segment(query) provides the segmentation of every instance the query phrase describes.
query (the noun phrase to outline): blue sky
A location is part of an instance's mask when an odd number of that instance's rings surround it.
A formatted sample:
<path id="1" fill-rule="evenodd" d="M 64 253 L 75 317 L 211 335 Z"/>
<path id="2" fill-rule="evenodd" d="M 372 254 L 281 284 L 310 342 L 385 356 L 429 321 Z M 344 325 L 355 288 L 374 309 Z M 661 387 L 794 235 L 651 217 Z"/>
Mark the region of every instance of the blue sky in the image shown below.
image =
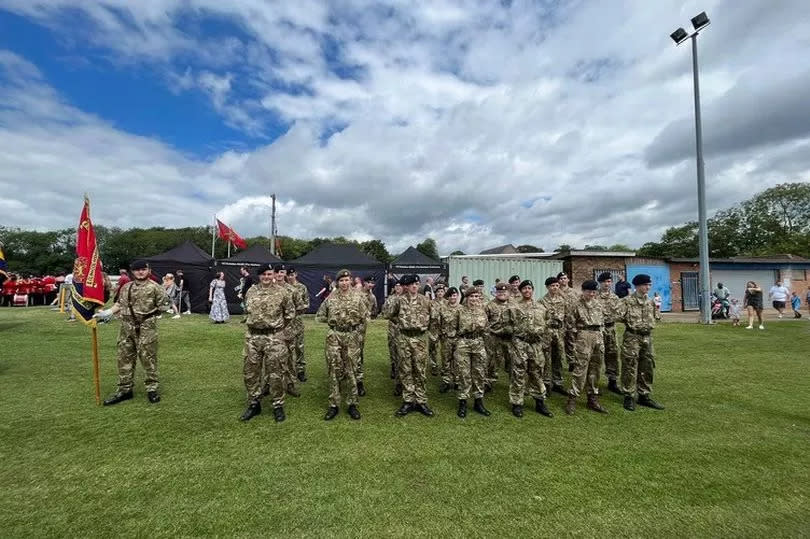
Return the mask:
<path id="1" fill-rule="evenodd" d="M 0 225 L 41 229 L 74 226 L 83 191 L 91 193 L 96 221 L 113 226 L 205 226 L 215 213 L 245 236 L 265 234 L 270 193 L 278 195 L 279 233 L 300 237 L 341 235 L 358 239 L 381 238 L 395 253 L 432 235 L 444 253 L 460 249 L 471 253 L 506 243 L 544 246 L 625 243 L 634 247 L 658 238 L 666 228 L 696 218 L 691 64 L 688 48 L 674 47 L 667 35 L 704 9 L 713 23 L 701 36 L 701 78 L 709 207 L 721 210 L 777 183 L 810 180 L 810 61 L 805 48 L 810 30 L 810 3 L 785 0 L 764 11 L 754 4 L 722 0 L 605 3 L 585 0 L 484 2 L 474 0 L 369 2 L 362 0 L 267 2 L 260 0 L 178 0 L 130 1 L 6 0 L 0 4 L 0 149 Z"/>

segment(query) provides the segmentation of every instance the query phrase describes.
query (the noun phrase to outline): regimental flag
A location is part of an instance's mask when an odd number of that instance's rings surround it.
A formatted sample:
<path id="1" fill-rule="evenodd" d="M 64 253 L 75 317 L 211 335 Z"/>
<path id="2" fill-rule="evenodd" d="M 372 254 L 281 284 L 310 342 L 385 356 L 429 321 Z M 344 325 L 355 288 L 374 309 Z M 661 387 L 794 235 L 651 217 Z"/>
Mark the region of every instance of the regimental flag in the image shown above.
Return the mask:
<path id="1" fill-rule="evenodd" d="M 7 265 L 4 254 L 3 249 L 1 244 L 0 247 L 0 285 L 8 278 L 7 269 Z"/>
<path id="2" fill-rule="evenodd" d="M 99 257 L 99 253 L 94 230 L 90 217 L 90 204 L 89 199 L 85 198 L 84 205 L 79 222 L 76 249 L 76 257 L 73 270 L 73 287 L 72 302 L 74 311 L 82 321 L 88 324 L 94 323 L 93 315 L 97 307 L 104 305 L 104 281 L 102 273 L 102 263 Z"/>
<path id="3" fill-rule="evenodd" d="M 218 237 L 242 249 L 246 249 L 247 245 L 243 238 L 242 238 L 232 229 L 223 223 L 218 219 L 216 219 L 218 230 Z"/>

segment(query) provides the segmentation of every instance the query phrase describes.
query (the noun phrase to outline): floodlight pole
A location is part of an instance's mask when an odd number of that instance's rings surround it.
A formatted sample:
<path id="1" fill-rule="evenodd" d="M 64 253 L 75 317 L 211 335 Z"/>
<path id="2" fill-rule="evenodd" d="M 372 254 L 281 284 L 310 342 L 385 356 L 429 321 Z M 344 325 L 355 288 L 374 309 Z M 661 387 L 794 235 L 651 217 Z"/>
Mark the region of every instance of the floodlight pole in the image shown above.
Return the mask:
<path id="1" fill-rule="evenodd" d="M 705 187 L 705 181 L 700 100 L 698 62 L 697 41 L 698 31 L 691 36 L 692 48 L 695 118 L 698 202 L 699 242 L 700 274 L 701 298 L 701 316 L 703 324 L 711 324 L 709 250 Z"/>

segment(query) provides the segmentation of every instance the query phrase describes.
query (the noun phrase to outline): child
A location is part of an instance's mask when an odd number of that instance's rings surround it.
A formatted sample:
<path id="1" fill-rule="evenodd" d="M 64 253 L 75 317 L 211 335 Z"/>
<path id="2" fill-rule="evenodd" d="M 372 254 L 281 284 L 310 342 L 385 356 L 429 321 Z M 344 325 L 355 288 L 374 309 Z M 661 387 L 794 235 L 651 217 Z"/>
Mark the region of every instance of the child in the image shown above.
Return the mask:
<path id="1" fill-rule="evenodd" d="M 653 300 L 655 311 L 655 320 L 661 320 L 661 312 L 662 300 L 658 292 L 654 292 Z"/>
<path id="2" fill-rule="evenodd" d="M 801 300 L 795 291 L 791 294 L 791 304 L 794 314 L 794 318 L 798 320 L 802 316 L 800 312 Z"/>
<path id="3" fill-rule="evenodd" d="M 732 325 L 736 327 L 740 325 L 741 308 L 736 298 L 732 298 L 730 301 L 729 312 L 729 316 L 732 321 Z"/>

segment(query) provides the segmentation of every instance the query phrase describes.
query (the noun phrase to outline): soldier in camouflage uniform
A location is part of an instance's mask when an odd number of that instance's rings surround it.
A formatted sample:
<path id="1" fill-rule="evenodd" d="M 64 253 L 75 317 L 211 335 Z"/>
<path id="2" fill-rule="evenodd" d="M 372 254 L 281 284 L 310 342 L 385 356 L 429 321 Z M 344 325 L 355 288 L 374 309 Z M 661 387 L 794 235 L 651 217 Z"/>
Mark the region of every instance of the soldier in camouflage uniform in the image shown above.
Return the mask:
<path id="1" fill-rule="evenodd" d="M 439 376 L 440 370 L 438 360 L 440 353 L 440 342 L 439 327 L 437 325 L 428 329 L 428 353 L 431 372 L 431 376 Z M 433 301 L 435 302 L 435 308 L 439 313 L 445 302 L 444 300 L 446 289 L 444 283 L 437 283 L 434 287 L 434 291 L 435 297 Z"/>
<path id="2" fill-rule="evenodd" d="M 485 304 L 485 310 L 487 314 L 489 330 L 488 362 L 486 391 L 491 390 L 497 379 L 497 370 L 499 366 L 508 366 L 514 351 L 511 333 L 512 329 L 504 315 L 510 304 L 507 284 L 501 282 L 495 285 L 496 291 L 496 297 Z"/>
<path id="3" fill-rule="evenodd" d="M 517 417 L 523 417 L 524 394 L 528 392 L 531 397 L 535 399 L 535 411 L 548 417 L 554 417 L 545 404 L 546 390 L 542 379 L 545 360 L 543 344 L 546 334 L 546 310 L 543 304 L 533 299 L 534 286 L 530 280 L 524 280 L 517 286 L 522 295 L 520 300 L 512 300 L 509 309 L 509 318 L 513 329 L 515 353 L 512 360 L 510 377 L 509 400 L 512 407 L 512 413 Z"/>
<path id="4" fill-rule="evenodd" d="M 294 267 L 289 267 L 287 271 L 287 281 L 294 291 L 296 308 L 296 317 L 293 321 L 291 326 L 293 335 L 293 344 L 292 348 L 297 375 L 298 380 L 302 383 L 307 381 L 306 370 L 306 363 L 304 341 L 305 329 L 302 316 L 309 309 L 310 303 L 309 291 L 305 285 L 297 280 L 297 273 Z"/>
<path id="5" fill-rule="evenodd" d="M 457 342 L 456 331 L 455 327 L 456 317 L 455 311 L 460 308 L 459 293 L 456 288 L 452 287 L 447 290 L 445 297 L 445 302 L 439 304 L 438 315 L 438 331 L 441 347 L 441 353 L 442 361 L 440 373 L 441 379 L 441 383 L 439 389 L 440 393 L 445 393 L 454 387 L 455 383 L 455 376 L 454 355 Z"/>
<path id="6" fill-rule="evenodd" d="M 244 381 L 248 397 L 248 406 L 240 419 L 247 421 L 261 413 L 261 404 L 263 377 L 263 369 L 266 374 L 276 423 L 286 419 L 284 411 L 285 381 L 289 365 L 290 348 L 287 339 L 288 328 L 296 314 L 296 305 L 292 294 L 279 278 L 278 274 L 270 264 L 259 268 L 259 283 L 250 288 L 245 297 L 245 304 L 247 320 L 244 348 Z"/>
<path id="7" fill-rule="evenodd" d="M 602 306 L 604 321 L 603 335 L 605 351 L 604 357 L 605 367 L 605 373 L 608 380 L 608 389 L 613 392 L 621 395 L 622 393 L 617 384 L 617 380 L 619 372 L 618 351 L 617 340 L 615 326 L 615 319 L 619 306 L 620 300 L 613 290 L 611 273 L 607 272 L 602 272 L 597 279 L 600 287 L 597 297 Z"/>
<path id="8" fill-rule="evenodd" d="M 296 356 L 295 346 L 296 340 L 296 324 L 294 319 L 285 329 L 282 336 L 289 349 L 287 356 L 287 363 L 284 370 L 284 384 L 286 389 L 286 393 L 294 397 L 299 397 L 300 393 L 296 386 L 297 377 Z M 281 263 L 274 265 L 276 282 L 285 290 L 289 293 L 292 298 L 296 309 L 294 314 L 297 319 L 299 310 L 304 307 L 297 289 L 287 282 L 287 266 Z M 269 390 L 269 379 L 265 372 L 265 395 Z"/>
<path id="9" fill-rule="evenodd" d="M 565 410 L 570 415 L 574 413 L 576 405 L 576 399 L 585 387 L 587 392 L 587 408 L 600 413 L 607 413 L 606 409 L 599 404 L 598 395 L 599 376 L 601 371 L 604 356 L 603 325 L 602 305 L 596 298 L 598 283 L 592 280 L 587 280 L 582 285 L 582 294 L 578 300 L 570 305 L 567 314 L 569 327 L 576 329 L 575 352 L 576 361 L 572 373 L 569 395 Z"/>
<path id="10" fill-rule="evenodd" d="M 564 333 L 567 303 L 561 291 L 556 277 L 548 277 L 545 282 L 547 293 L 541 301 L 546 310 L 547 316 L 547 338 L 545 343 L 546 355 L 546 361 L 543 374 L 543 378 L 547 391 L 554 391 L 561 394 L 568 395 L 563 385 L 562 361 L 565 353 L 564 342 Z"/>
<path id="11" fill-rule="evenodd" d="M 519 286 L 520 286 L 521 280 L 518 275 L 514 275 L 509 278 L 508 282 L 509 286 L 509 300 L 519 302 L 523 299 Z"/>
<path id="12" fill-rule="evenodd" d="M 373 291 L 376 281 L 374 275 L 368 275 L 363 280 L 363 285 L 362 294 L 368 305 L 368 313 L 367 318 L 363 320 L 359 331 L 360 345 L 360 353 L 355 374 L 357 382 L 358 396 L 366 396 L 366 391 L 364 384 L 364 353 L 366 334 L 368 321 L 377 315 L 377 301 Z"/>
<path id="13" fill-rule="evenodd" d="M 405 292 L 387 304 L 388 310 L 383 316 L 390 319 L 396 317 L 398 326 L 397 349 L 399 378 L 402 385 L 403 404 L 396 412 L 396 416 L 404 416 L 415 410 L 426 416 L 431 416 L 435 413 L 427 406 L 426 382 L 427 358 L 426 333 L 436 315 L 434 303 L 425 296 L 418 293 L 419 279 L 418 275 L 406 275 L 400 280 Z"/>
<path id="14" fill-rule="evenodd" d="M 390 312 L 390 304 L 398 298 L 403 292 L 402 286 L 400 282 L 396 281 L 393 291 L 386 299 L 381 310 L 383 317 L 388 319 L 387 334 L 387 341 L 389 353 L 390 365 L 390 375 L 391 379 L 395 380 L 395 396 L 401 396 L 401 386 L 398 375 L 398 361 L 396 345 L 398 332 L 397 317 L 393 316 L 386 316 L 386 313 Z"/>
<path id="15" fill-rule="evenodd" d="M 458 388 L 458 417 L 463 418 L 467 416 L 467 400 L 471 396 L 475 399 L 474 410 L 482 415 L 489 416 L 489 412 L 484 405 L 484 386 L 486 382 L 487 355 L 484 337 L 488 330 L 488 320 L 482 301 L 480 290 L 475 287 L 469 287 L 467 291 L 464 305 L 453 310 L 453 316 L 450 320 L 452 331 L 457 338 L 454 356 L 455 370 L 455 378 Z"/>
<path id="16" fill-rule="evenodd" d="M 660 410 L 665 408 L 650 397 L 653 381 L 653 374 L 655 366 L 652 332 L 655 326 L 655 305 L 648 295 L 651 285 L 650 275 L 640 274 L 633 278 L 632 282 L 636 292 L 621 299 L 616 319 L 626 324 L 622 345 L 622 390 L 624 394 L 624 408 L 630 411 L 635 410 L 634 394 L 638 394 L 638 404 L 644 406 Z"/>
<path id="17" fill-rule="evenodd" d="M 134 280 L 124 285 L 121 289 L 116 303 L 111 308 L 97 312 L 94 317 L 107 322 L 116 313 L 121 313 L 121 324 L 117 343 L 118 353 L 118 391 L 103 402 L 106 407 L 133 398 L 134 372 L 136 363 L 139 358 L 145 373 L 145 383 L 148 401 L 153 404 L 159 402 L 157 356 L 158 342 L 157 319 L 162 311 L 171 306 L 171 302 L 162 286 L 149 279 L 150 270 L 145 260 L 135 260 L 131 266 Z"/>
<path id="18" fill-rule="evenodd" d="M 316 320 L 327 323 L 329 327 L 326 337 L 325 350 L 330 389 L 329 406 L 324 419 L 331 420 L 338 414 L 341 396 L 348 406 L 347 412 L 352 419 L 360 419 L 360 414 L 357 408 L 358 393 L 357 372 L 357 363 L 360 358 L 361 340 L 360 333 L 362 326 L 369 315 L 369 308 L 367 294 L 361 290 L 351 288 L 352 278 L 349 270 L 343 269 L 337 273 L 337 288 L 321 305 L 316 315 Z M 345 383 L 345 390 L 341 392 L 341 382 Z"/>
<path id="19" fill-rule="evenodd" d="M 575 356 L 575 351 L 576 329 L 566 326 L 564 335 L 565 355 L 569 372 L 572 372 L 576 361 Z M 560 286 L 560 290 L 568 303 L 573 305 L 579 299 L 579 295 L 572 287 L 568 276 L 563 271 L 556 276 Z"/>

